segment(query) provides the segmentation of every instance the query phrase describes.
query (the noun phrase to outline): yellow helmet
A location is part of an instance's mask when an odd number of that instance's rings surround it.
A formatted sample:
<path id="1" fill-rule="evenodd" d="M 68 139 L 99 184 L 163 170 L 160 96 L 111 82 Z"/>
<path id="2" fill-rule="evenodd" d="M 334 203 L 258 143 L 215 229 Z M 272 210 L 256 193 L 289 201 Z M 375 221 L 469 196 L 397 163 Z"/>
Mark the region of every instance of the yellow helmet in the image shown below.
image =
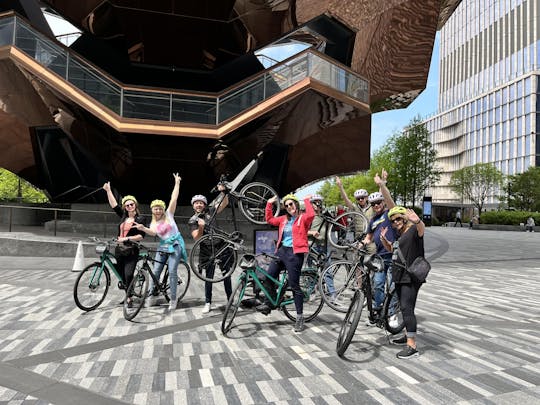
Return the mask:
<path id="1" fill-rule="evenodd" d="M 283 203 L 284 202 L 288 200 L 292 200 L 299 204 L 299 200 L 294 194 L 291 193 L 286 195 L 282 198 Z"/>
<path id="2" fill-rule="evenodd" d="M 391 208 L 388 213 L 388 218 L 392 219 L 391 218 L 396 215 L 400 215 L 403 216 L 407 214 L 407 209 L 404 207 L 400 206 L 396 206 L 392 208 Z"/>
<path id="3" fill-rule="evenodd" d="M 124 205 L 126 201 L 131 200 L 137 205 L 138 205 L 138 201 L 137 200 L 134 196 L 130 195 L 126 195 L 126 196 L 122 198 L 121 203 L 122 207 Z"/>
<path id="4" fill-rule="evenodd" d="M 158 207 L 162 207 L 164 210 L 166 207 L 166 205 L 164 201 L 159 199 L 155 199 L 157 200 L 153 200 L 150 205 L 150 208 Z"/>

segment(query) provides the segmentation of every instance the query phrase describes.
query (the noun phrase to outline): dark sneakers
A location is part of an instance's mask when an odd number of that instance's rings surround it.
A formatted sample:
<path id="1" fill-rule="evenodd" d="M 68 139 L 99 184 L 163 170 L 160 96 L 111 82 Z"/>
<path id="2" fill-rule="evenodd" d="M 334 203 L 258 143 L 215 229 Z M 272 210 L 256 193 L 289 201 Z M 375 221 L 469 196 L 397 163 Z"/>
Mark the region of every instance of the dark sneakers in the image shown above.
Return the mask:
<path id="1" fill-rule="evenodd" d="M 406 359 L 415 357 L 419 357 L 419 353 L 417 349 L 410 346 L 408 346 L 403 350 L 401 351 L 396 354 L 396 357 L 400 359 Z"/>
<path id="2" fill-rule="evenodd" d="M 404 335 L 398 338 L 390 340 L 392 344 L 397 345 L 406 345 L 407 343 L 407 339 L 406 335 Z"/>
<path id="3" fill-rule="evenodd" d="M 271 307 L 268 304 L 264 303 L 262 304 L 257 306 L 256 309 L 259 313 L 260 312 L 265 315 L 269 315 L 271 311 Z"/>
<path id="4" fill-rule="evenodd" d="M 295 322 L 294 332 L 298 333 L 303 331 L 305 328 L 303 315 L 297 315 L 296 324 Z"/>

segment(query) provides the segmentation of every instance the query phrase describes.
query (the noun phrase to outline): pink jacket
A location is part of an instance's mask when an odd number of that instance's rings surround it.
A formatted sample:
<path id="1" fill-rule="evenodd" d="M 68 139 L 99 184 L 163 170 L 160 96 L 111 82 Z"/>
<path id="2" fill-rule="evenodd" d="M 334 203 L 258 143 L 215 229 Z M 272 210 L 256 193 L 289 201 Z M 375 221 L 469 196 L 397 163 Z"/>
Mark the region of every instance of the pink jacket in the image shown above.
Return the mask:
<path id="1" fill-rule="evenodd" d="M 309 251 L 308 246 L 308 238 L 307 233 L 311 226 L 311 224 L 315 215 L 313 208 L 308 198 L 304 199 L 305 209 L 305 213 L 301 213 L 294 222 L 292 227 L 293 241 L 293 251 L 295 254 L 300 253 L 306 253 Z M 267 203 L 265 211 L 265 218 L 267 223 L 274 226 L 279 226 L 277 247 L 279 247 L 281 242 L 284 226 L 289 220 L 286 214 L 276 217 L 273 216 L 272 204 Z"/>

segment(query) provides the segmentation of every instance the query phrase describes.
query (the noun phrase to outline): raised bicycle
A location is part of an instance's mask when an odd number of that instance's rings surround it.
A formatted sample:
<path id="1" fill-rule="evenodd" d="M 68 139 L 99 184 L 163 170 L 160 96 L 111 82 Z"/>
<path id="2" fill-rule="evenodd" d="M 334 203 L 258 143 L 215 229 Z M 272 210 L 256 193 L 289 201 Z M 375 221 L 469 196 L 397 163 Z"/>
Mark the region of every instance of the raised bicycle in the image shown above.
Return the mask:
<path id="1" fill-rule="evenodd" d="M 131 321 L 136 317 L 144 305 L 145 301 L 148 297 L 158 297 L 162 295 L 167 303 L 170 301 L 169 267 L 167 261 L 160 262 L 150 256 L 151 253 L 157 253 L 157 250 L 151 250 L 140 244 L 140 259 L 137 264 L 132 281 L 126 290 L 126 296 L 124 300 L 123 309 L 124 318 Z M 189 266 L 186 262 L 181 260 L 176 270 L 178 275 L 177 290 L 177 301 L 181 300 L 185 295 L 190 283 L 190 271 Z M 159 279 L 154 275 L 151 263 L 163 263 L 164 267 Z M 153 280 L 153 290 L 149 292 L 150 280 Z M 165 253 L 168 259 L 169 254 Z"/>
<path id="2" fill-rule="evenodd" d="M 257 257 L 261 257 L 276 258 L 267 254 L 263 253 L 258 255 L 244 254 L 239 264 L 242 271 L 235 286 L 226 306 L 222 321 L 221 330 L 224 336 L 230 331 L 233 325 L 233 321 L 241 305 L 249 285 L 255 284 L 268 299 L 273 307 L 280 309 L 292 321 L 296 321 L 296 311 L 291 291 L 288 285 L 287 276 L 287 272 L 281 272 L 277 279 L 269 275 L 257 262 Z M 304 295 L 304 320 L 307 322 L 315 318 L 319 313 L 323 306 L 323 302 L 322 298 L 318 292 L 317 285 L 318 272 L 311 270 L 303 270 L 300 277 L 300 285 Z M 263 275 L 278 288 L 275 297 L 265 288 L 259 277 L 259 273 Z M 290 296 L 287 292 L 291 292 Z"/>
<path id="3" fill-rule="evenodd" d="M 350 344 L 353 338 L 360 320 L 363 308 L 367 306 L 368 315 L 369 321 L 375 323 L 376 327 L 383 328 L 393 335 L 399 333 L 404 327 L 404 320 L 399 306 L 399 302 L 395 288 L 386 282 L 385 287 L 385 297 L 382 309 L 376 312 L 373 307 L 373 299 L 371 279 L 371 272 L 380 271 L 384 266 L 384 261 L 379 255 L 371 255 L 363 257 L 353 265 L 352 271 L 358 283 L 344 319 L 338 336 L 336 348 L 337 354 L 342 357 Z"/>
<path id="4" fill-rule="evenodd" d="M 117 244 L 115 239 L 104 241 L 97 238 L 90 238 L 96 245 L 95 250 L 100 256 L 99 260 L 85 267 L 79 274 L 74 285 L 73 294 L 76 305 L 82 310 L 87 311 L 91 311 L 99 307 L 103 302 L 108 292 L 111 282 L 111 272 L 115 275 L 118 281 L 118 287 L 121 289 L 125 288 L 122 277 L 118 272 L 116 268 L 116 260 L 113 251 L 113 247 Z"/>
<path id="5" fill-rule="evenodd" d="M 323 216 L 326 223 L 327 233 L 327 240 L 330 245 L 338 249 L 348 249 L 350 245 L 356 241 L 367 232 L 369 222 L 363 213 L 356 211 L 352 211 L 341 214 L 334 219 L 330 214 L 325 212 Z"/>

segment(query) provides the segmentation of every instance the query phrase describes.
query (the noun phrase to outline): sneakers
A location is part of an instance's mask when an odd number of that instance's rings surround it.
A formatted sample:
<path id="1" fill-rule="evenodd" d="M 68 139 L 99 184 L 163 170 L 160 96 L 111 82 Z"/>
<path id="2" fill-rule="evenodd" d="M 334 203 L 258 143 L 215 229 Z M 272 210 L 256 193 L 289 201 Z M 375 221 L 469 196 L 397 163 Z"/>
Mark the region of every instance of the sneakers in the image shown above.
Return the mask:
<path id="1" fill-rule="evenodd" d="M 209 313 L 211 310 L 211 303 L 205 303 L 204 307 L 202 311 L 203 314 Z"/>
<path id="2" fill-rule="evenodd" d="M 171 299 L 169 303 L 169 308 L 168 306 L 169 311 L 172 311 L 177 309 L 177 305 L 178 303 L 177 299 Z"/>
<path id="3" fill-rule="evenodd" d="M 304 323 L 304 319 L 303 315 L 297 315 L 296 324 L 295 322 L 294 332 L 298 333 L 303 331 L 305 328 Z"/>
<path id="4" fill-rule="evenodd" d="M 271 307 L 268 304 L 264 303 L 262 304 L 257 306 L 256 309 L 257 311 L 262 313 L 264 315 L 269 315 L 271 311 Z"/>
<path id="5" fill-rule="evenodd" d="M 403 336 L 391 340 L 391 343 L 395 345 L 403 345 L 407 344 L 407 339 L 406 335 L 403 335 Z"/>
<path id="6" fill-rule="evenodd" d="M 391 315 L 388 320 L 388 325 L 392 328 L 397 328 L 399 325 L 399 323 L 397 315 L 393 314 L 395 315 Z"/>
<path id="7" fill-rule="evenodd" d="M 400 359 L 406 359 L 415 357 L 419 357 L 419 353 L 417 349 L 410 346 L 408 346 L 403 350 L 401 351 L 396 354 L 396 357 Z"/>
<path id="8" fill-rule="evenodd" d="M 150 307 L 155 306 L 156 302 L 156 298 L 154 296 L 150 296 L 145 299 L 144 307 L 145 306 L 146 308 Z"/>

